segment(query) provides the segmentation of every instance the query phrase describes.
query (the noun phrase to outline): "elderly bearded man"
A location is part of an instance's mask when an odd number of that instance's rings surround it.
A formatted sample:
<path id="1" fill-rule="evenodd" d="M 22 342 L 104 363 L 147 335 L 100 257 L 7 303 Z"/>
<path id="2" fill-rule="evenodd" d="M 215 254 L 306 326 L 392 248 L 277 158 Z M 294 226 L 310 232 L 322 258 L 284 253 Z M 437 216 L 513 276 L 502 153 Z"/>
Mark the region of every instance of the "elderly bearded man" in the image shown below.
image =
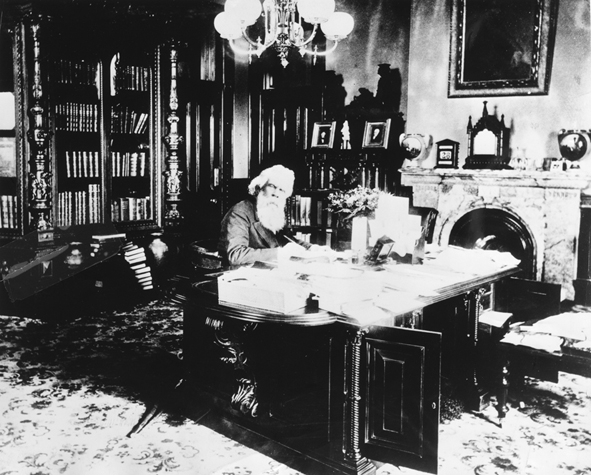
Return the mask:
<path id="1" fill-rule="evenodd" d="M 276 165 L 262 171 L 260 175 L 253 179 L 248 186 L 249 197 L 233 206 L 222 220 L 218 249 L 226 264 L 233 266 L 249 264 L 259 261 L 274 261 L 292 256 L 305 256 L 307 249 L 322 249 L 322 247 L 308 244 L 297 240 L 289 235 L 285 227 L 285 208 L 288 197 L 292 195 L 295 176 L 293 171 L 281 165 Z"/>

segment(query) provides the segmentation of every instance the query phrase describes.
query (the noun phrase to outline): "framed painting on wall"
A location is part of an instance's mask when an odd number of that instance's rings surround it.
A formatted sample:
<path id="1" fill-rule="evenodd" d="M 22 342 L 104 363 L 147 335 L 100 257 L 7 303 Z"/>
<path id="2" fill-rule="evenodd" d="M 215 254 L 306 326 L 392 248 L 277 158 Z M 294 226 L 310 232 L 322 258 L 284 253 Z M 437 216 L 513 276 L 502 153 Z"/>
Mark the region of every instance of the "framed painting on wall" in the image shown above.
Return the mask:
<path id="1" fill-rule="evenodd" d="M 380 121 L 367 121 L 365 125 L 362 147 L 365 148 L 387 148 L 389 139 L 391 119 Z"/>
<path id="2" fill-rule="evenodd" d="M 448 97 L 527 95 L 548 95 L 556 24 L 557 0 L 456 0 L 452 0 L 450 59 Z"/>
<path id="3" fill-rule="evenodd" d="M 336 120 L 331 122 L 318 122 L 314 123 L 313 133 L 312 136 L 311 148 L 332 148 L 334 144 L 336 127 Z"/>

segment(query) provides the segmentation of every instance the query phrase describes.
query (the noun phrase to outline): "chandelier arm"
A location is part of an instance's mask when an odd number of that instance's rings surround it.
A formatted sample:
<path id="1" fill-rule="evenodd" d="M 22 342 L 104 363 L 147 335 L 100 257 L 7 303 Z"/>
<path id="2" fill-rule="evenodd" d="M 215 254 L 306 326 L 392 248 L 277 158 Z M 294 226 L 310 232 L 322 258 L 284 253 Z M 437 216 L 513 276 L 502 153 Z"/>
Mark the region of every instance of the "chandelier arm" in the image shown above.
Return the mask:
<path id="1" fill-rule="evenodd" d="M 300 44 L 295 46 L 299 48 L 303 48 L 312 42 L 316 35 L 318 30 L 318 24 L 314 24 L 313 26 L 313 30 L 311 32 L 309 37 L 304 41 Z"/>
<path id="2" fill-rule="evenodd" d="M 252 46 L 254 47 L 258 47 L 258 46 L 257 42 L 252 40 L 248 35 L 245 28 L 242 31 L 242 35 L 245 40 Z M 232 39 L 231 41 L 233 41 Z"/>
<path id="3" fill-rule="evenodd" d="M 248 50 L 241 48 L 240 47 L 236 45 L 235 41 L 230 39 L 228 42 L 229 43 L 232 50 L 237 53 L 246 55 L 251 56 L 252 56 L 259 53 L 258 49 L 248 49 Z M 256 47 L 258 47 L 256 43 L 252 44 Z"/>
<path id="4" fill-rule="evenodd" d="M 320 51 L 307 49 L 304 47 L 299 48 L 299 50 L 303 57 L 303 53 L 308 54 L 314 56 L 326 56 L 336 50 L 338 44 L 338 40 L 335 40 L 334 43 L 331 48 L 324 51 Z"/>

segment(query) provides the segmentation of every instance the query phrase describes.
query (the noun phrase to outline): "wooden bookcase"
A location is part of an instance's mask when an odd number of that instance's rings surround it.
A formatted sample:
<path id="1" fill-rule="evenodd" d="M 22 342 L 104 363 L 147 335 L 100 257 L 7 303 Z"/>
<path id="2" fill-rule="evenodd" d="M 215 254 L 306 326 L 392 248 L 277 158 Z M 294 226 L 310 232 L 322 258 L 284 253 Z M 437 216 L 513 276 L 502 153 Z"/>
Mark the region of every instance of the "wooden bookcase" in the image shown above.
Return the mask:
<path id="1" fill-rule="evenodd" d="M 204 234 L 200 223 L 211 221 L 217 227 L 222 216 L 227 177 L 231 170 L 231 151 L 233 91 L 233 65 L 213 27 L 214 5 L 177 2 L 80 2 L 35 0 L 0 6 L 3 17 L 0 30 L 0 93 L 9 93 L 14 107 L 14 126 L 0 129 L 0 208 L 0 242 L 7 242 L 33 231 L 71 225 L 112 222 L 119 231 L 136 236 L 144 236 L 163 230 L 176 236 Z"/>
<path id="2" fill-rule="evenodd" d="M 104 179 L 105 173 L 102 152 L 103 133 L 102 80 L 102 63 L 96 59 L 53 57 L 50 66 L 50 86 L 51 101 L 50 122 L 54 160 L 52 174 L 55 179 L 53 199 L 53 224 L 62 227 L 103 222 L 104 218 L 103 200 Z"/>
<path id="3" fill-rule="evenodd" d="M 151 222 L 154 217 L 154 197 L 152 191 L 153 173 L 152 150 L 150 134 L 151 114 L 151 97 L 152 71 L 149 60 L 139 61 L 137 57 L 125 58 L 117 54 L 113 57 L 109 75 L 110 97 L 110 107 L 108 152 L 109 188 L 111 192 L 108 207 L 112 221 L 121 226 L 137 225 Z"/>
<path id="4" fill-rule="evenodd" d="M 90 29 L 70 20 L 83 17 L 88 6 L 74 6 L 68 17 L 57 5 L 43 5 L 39 3 L 12 10 L 6 6 L 1 31 L 0 65 L 13 64 L 12 76 L 7 76 L 8 67 L 0 67 L 0 94 L 4 111 L 14 108 L 14 123 L 4 120 L 0 128 L 0 242 L 6 242 L 33 231 L 59 227 L 112 222 L 122 232 L 147 233 L 162 229 L 163 171 L 166 159 L 161 137 L 166 135 L 167 98 L 161 95 L 160 69 L 170 67 L 169 59 L 160 52 L 167 47 L 164 41 L 125 41 L 123 33 L 116 34 L 116 25 L 108 25 L 108 15 L 96 19 L 98 25 L 114 35 L 104 33 L 102 42 L 94 36 L 96 25 Z"/>

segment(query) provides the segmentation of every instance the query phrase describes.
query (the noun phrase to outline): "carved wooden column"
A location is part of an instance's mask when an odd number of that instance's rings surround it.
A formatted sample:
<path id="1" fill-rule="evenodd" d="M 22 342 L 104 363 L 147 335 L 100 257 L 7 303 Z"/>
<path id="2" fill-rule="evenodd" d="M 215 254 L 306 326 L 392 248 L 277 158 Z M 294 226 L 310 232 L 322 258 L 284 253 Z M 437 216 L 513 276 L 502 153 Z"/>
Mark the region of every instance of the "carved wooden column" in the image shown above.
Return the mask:
<path id="1" fill-rule="evenodd" d="M 40 18 L 35 18 L 32 23 L 31 27 L 33 46 L 33 61 L 34 67 L 32 89 L 33 104 L 29 111 L 30 117 L 28 137 L 31 147 L 31 155 L 29 163 L 30 187 L 30 198 L 29 202 L 30 222 L 31 227 L 36 230 L 46 230 L 52 228 L 52 177 L 48 147 L 50 132 L 45 128 L 44 111 L 42 104 L 43 92 L 41 74 L 40 33 Z"/>
<path id="2" fill-rule="evenodd" d="M 180 170 L 179 147 L 185 139 L 179 134 L 178 127 L 179 118 L 177 114 L 178 106 L 177 83 L 177 60 L 178 52 L 175 45 L 173 44 L 170 51 L 171 71 L 171 83 L 169 104 L 170 110 L 167 120 L 169 124 L 168 134 L 164 138 L 168 151 L 168 155 L 166 158 L 166 168 L 164 173 L 165 179 L 165 207 L 164 223 L 166 228 L 177 228 L 181 225 L 184 218 L 179 209 L 182 199 L 181 192 L 183 187 L 182 182 L 184 172 Z"/>
<path id="3" fill-rule="evenodd" d="M 347 345 L 347 350 L 345 374 L 345 403 L 343 447 L 344 465 L 348 468 L 347 473 L 359 475 L 366 475 L 375 474 L 376 467 L 361 452 L 361 443 L 360 438 L 364 430 L 362 426 L 361 360 L 365 331 L 360 329 L 350 333 Z"/>
<path id="4" fill-rule="evenodd" d="M 581 215 L 579 238 L 577 252 L 577 276 L 573 283 L 575 291 L 575 303 L 582 306 L 591 307 L 591 197 L 582 192 L 580 209 Z"/>

